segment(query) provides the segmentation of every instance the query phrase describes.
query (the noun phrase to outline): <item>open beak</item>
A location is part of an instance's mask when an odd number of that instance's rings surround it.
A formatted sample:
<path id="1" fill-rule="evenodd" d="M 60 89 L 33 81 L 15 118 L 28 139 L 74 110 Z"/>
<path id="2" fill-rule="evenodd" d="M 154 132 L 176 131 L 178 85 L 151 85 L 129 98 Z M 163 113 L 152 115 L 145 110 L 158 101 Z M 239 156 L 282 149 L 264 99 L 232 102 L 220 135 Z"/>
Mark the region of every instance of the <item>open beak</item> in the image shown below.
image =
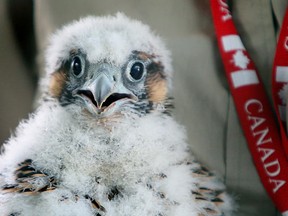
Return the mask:
<path id="1" fill-rule="evenodd" d="M 104 111 L 112 107 L 117 104 L 122 104 L 119 102 L 124 102 L 127 100 L 132 100 L 136 101 L 137 97 L 131 92 L 125 88 L 121 85 L 117 85 L 112 76 L 110 77 L 105 73 L 101 73 L 94 79 L 90 82 L 84 88 L 77 90 L 77 94 L 81 97 L 87 102 L 94 107 L 94 111 L 96 109 L 97 113 Z"/>

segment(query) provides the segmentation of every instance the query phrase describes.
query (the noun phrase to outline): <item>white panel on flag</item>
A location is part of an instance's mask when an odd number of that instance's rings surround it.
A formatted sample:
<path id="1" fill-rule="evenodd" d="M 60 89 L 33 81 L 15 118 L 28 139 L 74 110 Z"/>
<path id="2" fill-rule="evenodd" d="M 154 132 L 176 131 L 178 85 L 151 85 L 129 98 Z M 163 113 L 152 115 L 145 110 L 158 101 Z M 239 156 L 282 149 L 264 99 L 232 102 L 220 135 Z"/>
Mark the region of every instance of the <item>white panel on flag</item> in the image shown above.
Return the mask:
<path id="1" fill-rule="evenodd" d="M 282 66 L 277 66 L 276 69 L 276 81 L 279 82 L 288 82 L 288 67 Z"/>
<path id="2" fill-rule="evenodd" d="M 288 211 L 286 211 L 282 213 L 282 216 L 288 216 Z"/>
<path id="3" fill-rule="evenodd" d="M 234 50 L 245 50 L 245 48 L 239 36 L 237 35 L 226 35 L 228 36 L 223 36 L 222 38 L 222 42 L 224 49 L 225 53 L 226 52 Z"/>
<path id="4" fill-rule="evenodd" d="M 240 71 L 236 71 L 231 74 L 233 84 L 234 88 L 236 88 L 240 87 L 254 84 L 258 84 L 259 82 L 257 75 L 255 70 L 242 70 Z"/>
<path id="5" fill-rule="evenodd" d="M 282 106 L 278 105 L 278 108 L 281 120 L 286 122 L 286 106 Z"/>

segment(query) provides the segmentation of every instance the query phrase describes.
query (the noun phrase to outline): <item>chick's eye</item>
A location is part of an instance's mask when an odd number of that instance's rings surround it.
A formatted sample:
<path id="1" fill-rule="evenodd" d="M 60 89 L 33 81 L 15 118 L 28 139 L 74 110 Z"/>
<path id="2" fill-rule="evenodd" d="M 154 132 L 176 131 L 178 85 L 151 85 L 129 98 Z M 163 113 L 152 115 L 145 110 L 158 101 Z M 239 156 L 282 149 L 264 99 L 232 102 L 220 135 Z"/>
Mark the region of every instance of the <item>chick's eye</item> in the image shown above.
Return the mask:
<path id="1" fill-rule="evenodd" d="M 137 62 L 133 64 L 130 70 L 130 75 L 133 79 L 137 81 L 141 79 L 142 78 L 144 74 L 145 68 L 143 64 L 144 63 L 138 62 Z"/>
<path id="2" fill-rule="evenodd" d="M 73 74 L 77 77 L 81 76 L 82 74 L 82 66 L 81 59 L 78 57 L 74 57 L 72 61 L 71 67 Z"/>

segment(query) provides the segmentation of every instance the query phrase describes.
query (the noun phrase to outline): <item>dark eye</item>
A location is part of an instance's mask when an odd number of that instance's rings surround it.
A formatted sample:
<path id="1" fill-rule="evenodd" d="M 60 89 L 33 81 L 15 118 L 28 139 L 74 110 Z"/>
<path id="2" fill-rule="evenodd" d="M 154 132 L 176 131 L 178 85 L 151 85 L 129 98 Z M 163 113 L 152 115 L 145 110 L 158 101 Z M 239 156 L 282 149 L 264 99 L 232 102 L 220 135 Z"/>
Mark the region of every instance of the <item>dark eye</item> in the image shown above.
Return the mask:
<path id="1" fill-rule="evenodd" d="M 131 67 L 130 71 L 130 75 L 133 79 L 137 81 L 141 79 L 142 78 L 144 74 L 145 68 L 144 64 L 141 62 L 135 62 Z"/>
<path id="2" fill-rule="evenodd" d="M 74 57 L 72 61 L 71 68 L 73 73 L 76 77 L 80 77 L 82 74 L 82 66 L 81 59 L 77 56 L 75 57 Z"/>

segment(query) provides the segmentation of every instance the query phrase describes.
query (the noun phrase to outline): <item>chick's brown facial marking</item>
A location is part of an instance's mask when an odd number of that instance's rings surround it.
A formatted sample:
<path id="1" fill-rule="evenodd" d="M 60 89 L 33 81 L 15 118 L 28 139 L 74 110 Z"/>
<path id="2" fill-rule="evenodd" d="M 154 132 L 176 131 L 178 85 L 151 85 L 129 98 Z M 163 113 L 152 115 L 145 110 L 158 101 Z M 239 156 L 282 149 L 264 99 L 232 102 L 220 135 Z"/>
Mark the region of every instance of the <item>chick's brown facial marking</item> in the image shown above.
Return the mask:
<path id="1" fill-rule="evenodd" d="M 52 97 L 59 98 L 61 96 L 66 80 L 67 82 L 67 77 L 64 71 L 62 70 L 58 70 L 60 71 L 57 71 L 52 74 L 49 87 L 49 91 Z"/>
<path id="2" fill-rule="evenodd" d="M 147 65 L 147 75 L 145 83 L 145 85 L 149 101 L 157 104 L 163 102 L 167 99 L 168 87 L 167 79 L 164 73 L 164 67 L 161 62 L 156 61 L 156 55 L 150 54 L 144 52 L 138 51 L 134 51 L 134 53 L 137 57 L 139 59 L 145 61 L 150 61 L 150 64 Z"/>
<path id="3" fill-rule="evenodd" d="M 164 102 L 167 98 L 167 90 L 168 92 L 167 86 L 167 82 L 165 78 L 162 74 L 161 71 L 157 71 L 148 75 L 146 81 L 146 86 L 149 100 L 154 103 L 159 103 Z"/>

